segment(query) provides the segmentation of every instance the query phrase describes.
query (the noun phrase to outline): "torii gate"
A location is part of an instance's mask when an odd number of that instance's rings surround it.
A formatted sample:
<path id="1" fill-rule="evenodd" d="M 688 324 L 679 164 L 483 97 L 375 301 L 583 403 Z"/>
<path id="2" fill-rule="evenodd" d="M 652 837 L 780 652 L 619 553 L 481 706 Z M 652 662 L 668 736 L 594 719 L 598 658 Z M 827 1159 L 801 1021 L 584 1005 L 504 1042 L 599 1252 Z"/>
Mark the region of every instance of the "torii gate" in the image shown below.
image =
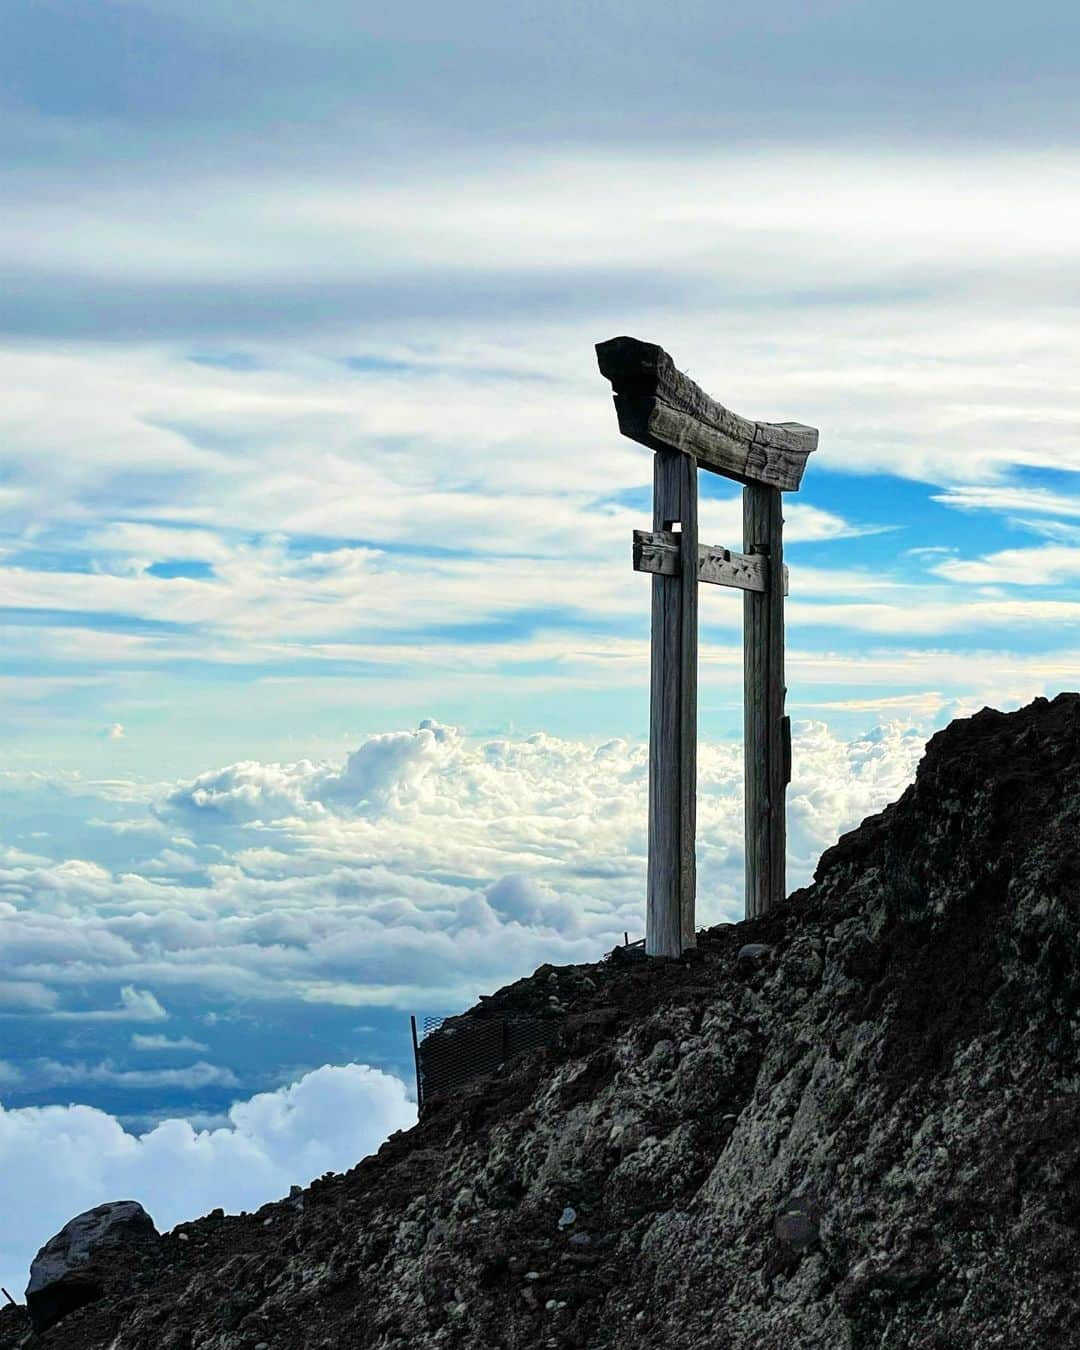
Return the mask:
<path id="1" fill-rule="evenodd" d="M 818 431 L 802 424 L 753 422 L 725 409 L 678 369 L 662 347 L 621 336 L 596 345 L 600 372 L 612 383 L 620 433 L 654 449 L 653 531 L 634 531 L 634 569 L 653 574 L 652 602 L 648 862 L 646 949 L 650 955 L 676 957 L 695 945 L 697 672 L 697 582 L 737 587 L 744 593 L 744 716 L 746 917 L 762 914 L 785 896 L 785 797 L 791 771 L 790 719 L 785 715 L 784 635 L 783 618 L 788 571 L 783 563 L 781 492 L 798 490 L 808 455 L 817 447 Z M 743 553 L 697 543 L 698 466 L 743 483 Z"/>

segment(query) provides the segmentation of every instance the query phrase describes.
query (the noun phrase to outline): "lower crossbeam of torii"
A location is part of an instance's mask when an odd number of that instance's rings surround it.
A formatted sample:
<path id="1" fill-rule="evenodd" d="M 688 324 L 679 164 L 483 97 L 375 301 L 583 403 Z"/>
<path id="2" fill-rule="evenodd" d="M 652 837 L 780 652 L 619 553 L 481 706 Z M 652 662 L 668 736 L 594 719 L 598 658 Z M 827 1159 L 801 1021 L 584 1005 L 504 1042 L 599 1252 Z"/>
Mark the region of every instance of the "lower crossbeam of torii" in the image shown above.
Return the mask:
<path id="1" fill-rule="evenodd" d="M 789 578 L 783 559 L 781 492 L 798 490 L 808 456 L 817 447 L 818 431 L 802 424 L 753 422 L 725 409 L 678 369 L 664 349 L 626 336 L 596 345 L 600 371 L 612 383 L 620 432 L 654 450 L 653 531 L 633 531 L 634 569 L 652 574 L 648 864 L 646 950 L 650 955 L 676 957 L 695 944 L 696 861 L 697 618 L 699 582 L 735 587 L 744 593 L 745 916 L 761 915 L 785 896 L 786 799 L 791 769 L 790 721 L 785 713 L 784 604 Z M 698 543 L 698 467 L 743 483 L 743 552 Z"/>

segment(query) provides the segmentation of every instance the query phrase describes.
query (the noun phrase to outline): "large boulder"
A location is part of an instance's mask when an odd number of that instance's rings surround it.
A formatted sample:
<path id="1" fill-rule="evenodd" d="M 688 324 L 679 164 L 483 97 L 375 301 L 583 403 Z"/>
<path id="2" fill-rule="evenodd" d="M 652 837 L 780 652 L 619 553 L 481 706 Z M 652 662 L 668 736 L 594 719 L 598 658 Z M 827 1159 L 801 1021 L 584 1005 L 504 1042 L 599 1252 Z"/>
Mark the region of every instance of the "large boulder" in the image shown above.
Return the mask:
<path id="1" fill-rule="evenodd" d="M 138 1202 L 128 1200 L 103 1204 L 74 1217 L 40 1249 L 31 1266 L 30 1279 L 26 1292 L 27 1308 L 36 1330 L 41 1332 L 76 1309 L 96 1300 L 118 1285 L 160 1239 L 153 1220 Z"/>

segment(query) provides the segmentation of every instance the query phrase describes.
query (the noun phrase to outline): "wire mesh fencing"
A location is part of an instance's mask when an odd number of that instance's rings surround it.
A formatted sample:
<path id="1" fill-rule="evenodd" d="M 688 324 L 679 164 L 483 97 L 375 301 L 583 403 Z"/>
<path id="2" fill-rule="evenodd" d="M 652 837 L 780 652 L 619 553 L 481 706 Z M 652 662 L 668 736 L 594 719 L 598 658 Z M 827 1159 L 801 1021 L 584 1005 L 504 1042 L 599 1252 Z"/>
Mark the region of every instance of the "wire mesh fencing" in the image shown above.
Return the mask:
<path id="1" fill-rule="evenodd" d="M 552 1044 L 558 1036 L 562 1020 L 559 1016 L 534 1017 L 522 1016 L 477 1018 L 465 1015 L 449 1019 L 425 1018 L 423 1039 L 417 1038 L 415 1017 L 411 1018 L 418 1104 L 421 1108 L 435 1096 L 454 1092 L 476 1078 L 499 1072 L 508 1061 L 522 1052 Z"/>
<path id="2" fill-rule="evenodd" d="M 418 1037 L 416 1016 L 410 1018 L 416 1078 L 417 1101 L 420 1109 L 434 1097 L 454 1092 L 476 1078 L 500 1072 L 505 1064 L 520 1053 L 553 1044 L 558 1038 L 564 1019 L 563 1011 L 552 1011 L 539 1015 L 521 1011 L 501 1016 L 464 1014 L 447 1018 L 427 1016 L 423 1020 L 423 1036 Z M 645 938 L 631 942 L 628 933 L 624 933 L 624 943 L 615 947 L 604 959 L 608 962 L 619 963 L 646 959 Z"/>

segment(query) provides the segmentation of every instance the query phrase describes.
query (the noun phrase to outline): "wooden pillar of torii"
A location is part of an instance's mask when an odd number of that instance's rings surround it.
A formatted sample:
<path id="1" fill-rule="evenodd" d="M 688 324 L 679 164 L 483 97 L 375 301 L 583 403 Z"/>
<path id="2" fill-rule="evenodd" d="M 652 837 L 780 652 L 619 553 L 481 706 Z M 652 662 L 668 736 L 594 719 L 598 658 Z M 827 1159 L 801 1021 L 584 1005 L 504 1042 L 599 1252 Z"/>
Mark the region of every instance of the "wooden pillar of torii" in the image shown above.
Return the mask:
<path id="1" fill-rule="evenodd" d="M 624 336 L 596 345 L 600 371 L 612 383 L 620 432 L 656 451 L 654 466 L 653 531 L 634 531 L 634 569 L 653 574 L 652 608 L 648 863 L 646 951 L 654 956 L 679 956 L 695 943 L 696 864 L 697 585 L 701 581 L 738 588 L 744 594 L 744 716 L 746 917 L 761 915 L 785 896 L 785 796 L 791 768 L 790 723 L 785 713 L 784 616 L 787 570 L 783 562 L 781 492 L 798 490 L 808 455 L 817 447 L 818 431 L 802 424 L 753 422 L 728 411 L 679 371 L 663 348 Z M 701 467 L 743 483 L 743 553 L 699 544 L 697 525 L 697 469 Z"/>

